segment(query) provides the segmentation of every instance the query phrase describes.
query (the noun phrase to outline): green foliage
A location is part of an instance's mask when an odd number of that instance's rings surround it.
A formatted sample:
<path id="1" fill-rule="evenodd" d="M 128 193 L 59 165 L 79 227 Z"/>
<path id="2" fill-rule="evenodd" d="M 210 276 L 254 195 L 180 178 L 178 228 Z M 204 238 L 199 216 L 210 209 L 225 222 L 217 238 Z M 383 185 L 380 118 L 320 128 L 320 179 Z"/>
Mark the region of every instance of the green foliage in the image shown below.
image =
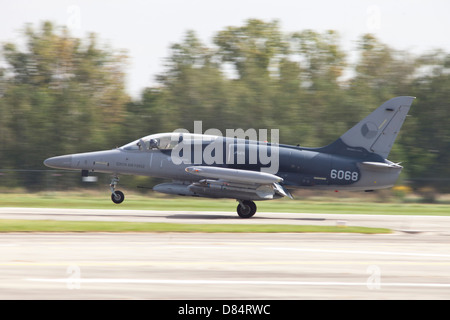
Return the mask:
<path id="1" fill-rule="evenodd" d="M 66 28 L 56 29 L 51 22 L 45 22 L 37 32 L 32 26 L 27 26 L 25 33 L 26 50 L 19 50 L 14 43 L 3 44 L 3 57 L 7 65 L 1 72 L 0 109 L 2 113 L 0 142 L 1 146 L 0 169 L 41 169 L 43 160 L 51 155 L 78 152 L 112 147 L 109 134 L 119 127 L 124 119 L 125 104 L 129 99 L 125 92 L 123 67 L 127 59 L 123 52 L 115 52 L 106 47 L 101 49 L 94 34 L 84 41 L 71 37 Z M 40 183 L 39 176 L 32 181 L 24 181 L 28 187 Z"/>
<path id="2" fill-rule="evenodd" d="M 450 91 L 450 55 L 438 51 L 433 54 L 422 57 L 422 67 L 428 67 L 429 71 L 412 81 L 411 86 L 413 91 L 420 92 L 411 112 L 412 119 L 406 133 L 402 135 L 400 141 L 408 161 L 407 170 L 416 187 L 431 186 L 439 190 L 449 190 L 450 168 L 449 164 L 450 150 Z"/>
<path id="3" fill-rule="evenodd" d="M 415 188 L 430 186 L 442 191 L 449 191 L 450 123 L 449 109 L 450 55 L 442 51 L 416 56 L 389 47 L 370 34 L 364 35 L 358 40 L 358 61 L 354 64 L 348 64 L 347 54 L 340 45 L 339 35 L 334 31 L 319 32 L 306 30 L 290 33 L 282 32 L 279 22 L 250 19 L 241 26 L 231 26 L 217 32 L 213 39 L 213 47 L 202 43 L 194 31 L 187 31 L 180 43 L 173 44 L 165 63 L 165 71 L 158 76 L 158 86 L 144 89 L 139 99 L 132 101 L 125 91 L 126 54 L 101 44 L 95 33 L 84 39 L 73 38 L 67 30 L 45 21 L 37 31 L 30 25 L 24 30 L 25 49 L 19 49 L 15 43 L 5 43 L 0 52 L 4 65 L 0 72 L 0 169 L 43 169 L 42 161 L 49 156 L 111 148 L 148 134 L 184 128 L 192 132 L 194 121 L 201 120 L 204 130 L 217 127 L 224 135 L 226 129 L 249 128 L 279 129 L 281 143 L 320 146 L 329 144 L 383 102 L 397 95 L 412 95 L 417 97 L 406 122 L 390 156 L 391 160 L 404 163 L 405 172 Z M 35 175 L 22 183 L 28 187 L 42 183 L 43 176 Z"/>

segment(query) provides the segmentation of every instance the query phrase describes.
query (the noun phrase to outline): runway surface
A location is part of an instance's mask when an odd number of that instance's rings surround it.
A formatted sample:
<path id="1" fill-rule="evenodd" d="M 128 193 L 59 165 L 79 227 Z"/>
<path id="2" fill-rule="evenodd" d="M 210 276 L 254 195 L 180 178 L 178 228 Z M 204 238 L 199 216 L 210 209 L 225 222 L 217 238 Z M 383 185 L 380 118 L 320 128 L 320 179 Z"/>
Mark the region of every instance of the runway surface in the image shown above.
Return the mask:
<path id="1" fill-rule="evenodd" d="M 224 213 L 80 210 L 22 209 L 1 208 L 0 218 L 56 219 L 166 221 L 196 223 L 259 223 L 337 224 L 379 226 L 395 229 L 396 233 L 387 235 L 333 234 L 188 234 L 173 233 L 153 234 L 72 233 L 64 234 L 44 234 L 34 233 L 0 234 L 0 299 L 230 299 L 235 300 L 258 299 L 450 299 L 450 217 L 420 217 L 362 216 L 258 213 L 259 218 L 244 220 L 235 218 L 232 213 Z"/>
<path id="2" fill-rule="evenodd" d="M 140 210 L 127 210 L 63 209 L 34 208 L 0 208 L 0 219 L 25 219 L 58 220 L 112 221 L 154 222 L 208 224 L 214 223 L 219 224 L 289 224 L 330 226 L 341 225 L 388 228 L 396 231 L 411 232 L 436 232 L 450 234 L 450 217 L 440 216 L 373 215 L 337 214 L 302 213 L 277 213 L 257 212 L 255 216 L 249 219 L 242 219 L 234 212 L 170 211 Z"/>

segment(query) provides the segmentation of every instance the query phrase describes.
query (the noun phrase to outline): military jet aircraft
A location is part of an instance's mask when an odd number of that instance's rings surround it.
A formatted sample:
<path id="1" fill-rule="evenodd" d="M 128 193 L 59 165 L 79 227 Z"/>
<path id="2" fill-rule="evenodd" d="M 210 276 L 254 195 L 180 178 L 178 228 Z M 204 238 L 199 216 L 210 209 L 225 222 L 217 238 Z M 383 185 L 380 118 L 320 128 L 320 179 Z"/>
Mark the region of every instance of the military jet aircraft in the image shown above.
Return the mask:
<path id="1" fill-rule="evenodd" d="M 324 147 L 310 148 L 231 137 L 183 132 L 161 133 L 146 136 L 116 149 L 59 156 L 47 159 L 43 162 L 48 167 L 81 171 L 82 176 L 86 177 L 92 172 L 112 173 L 112 179 L 110 184 L 111 200 L 117 204 L 124 202 L 124 193 L 116 189 L 119 175 L 141 175 L 168 179 L 172 181 L 153 186 L 154 191 L 177 195 L 217 198 L 230 198 L 238 200 L 237 213 L 241 218 L 251 218 L 257 210 L 254 201 L 275 199 L 287 196 L 292 198 L 289 190 L 300 188 L 371 191 L 377 189 L 393 187 L 403 167 L 386 159 L 415 97 L 400 96 L 386 102 L 332 143 Z"/>

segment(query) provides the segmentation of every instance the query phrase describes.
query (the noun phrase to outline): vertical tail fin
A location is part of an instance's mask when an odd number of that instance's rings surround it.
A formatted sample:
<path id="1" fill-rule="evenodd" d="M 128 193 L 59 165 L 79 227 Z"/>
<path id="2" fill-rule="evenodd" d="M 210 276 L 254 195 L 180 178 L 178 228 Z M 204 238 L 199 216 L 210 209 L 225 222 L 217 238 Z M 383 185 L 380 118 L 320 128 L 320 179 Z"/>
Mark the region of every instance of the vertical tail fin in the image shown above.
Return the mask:
<path id="1" fill-rule="evenodd" d="M 385 160 L 388 156 L 393 144 L 406 117 L 412 103 L 415 98 L 408 96 L 401 96 L 390 99 L 384 103 L 365 118 L 341 136 L 339 140 L 348 148 L 362 148 L 371 153 L 377 154 Z M 335 142 L 329 150 L 338 151 L 336 148 L 339 144 Z"/>

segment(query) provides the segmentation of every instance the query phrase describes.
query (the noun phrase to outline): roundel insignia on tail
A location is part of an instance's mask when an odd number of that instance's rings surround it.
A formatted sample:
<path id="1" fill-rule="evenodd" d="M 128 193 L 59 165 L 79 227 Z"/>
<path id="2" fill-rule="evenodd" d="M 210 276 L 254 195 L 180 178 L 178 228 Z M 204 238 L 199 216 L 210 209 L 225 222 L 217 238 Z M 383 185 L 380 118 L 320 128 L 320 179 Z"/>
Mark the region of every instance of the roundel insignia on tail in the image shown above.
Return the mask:
<path id="1" fill-rule="evenodd" d="M 366 122 L 361 128 L 361 132 L 364 138 L 371 139 L 375 137 L 378 132 L 378 129 L 376 125 L 372 122 Z"/>

